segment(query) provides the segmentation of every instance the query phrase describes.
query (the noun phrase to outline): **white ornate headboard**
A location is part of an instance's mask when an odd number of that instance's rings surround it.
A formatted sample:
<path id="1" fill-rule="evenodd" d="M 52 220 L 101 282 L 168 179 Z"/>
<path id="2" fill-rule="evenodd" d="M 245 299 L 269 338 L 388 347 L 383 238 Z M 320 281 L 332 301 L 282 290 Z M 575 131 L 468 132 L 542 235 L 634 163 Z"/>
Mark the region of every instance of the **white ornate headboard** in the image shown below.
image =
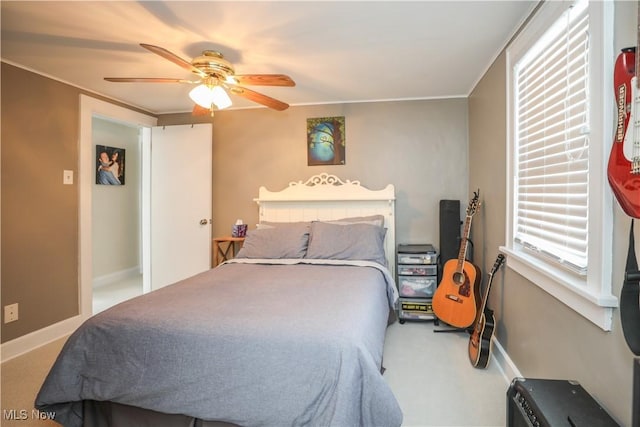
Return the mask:
<path id="1" fill-rule="evenodd" d="M 395 275 L 395 193 L 394 186 L 390 184 L 381 190 L 371 190 L 362 186 L 359 181 L 343 181 L 336 176 L 324 173 L 313 176 L 306 181 L 290 182 L 287 188 L 276 192 L 269 191 L 264 186 L 259 188 L 259 197 L 254 199 L 259 205 L 259 221 L 293 222 L 298 221 L 331 220 L 349 217 L 376 215 L 383 215 L 385 219 L 385 225 L 387 229 L 385 241 L 385 250 L 391 272 Z"/>

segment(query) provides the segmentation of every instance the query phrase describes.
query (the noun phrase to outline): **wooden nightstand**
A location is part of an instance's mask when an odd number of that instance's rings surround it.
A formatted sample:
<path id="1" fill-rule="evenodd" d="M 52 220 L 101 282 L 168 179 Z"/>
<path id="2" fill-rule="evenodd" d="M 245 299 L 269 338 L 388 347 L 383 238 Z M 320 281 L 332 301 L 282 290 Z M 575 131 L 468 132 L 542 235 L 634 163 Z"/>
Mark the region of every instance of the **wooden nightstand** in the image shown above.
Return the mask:
<path id="1" fill-rule="evenodd" d="M 224 237 L 213 238 L 213 263 L 212 268 L 229 259 L 235 257 L 237 251 L 241 248 L 245 238 L 243 237 L 233 237 L 228 236 Z"/>

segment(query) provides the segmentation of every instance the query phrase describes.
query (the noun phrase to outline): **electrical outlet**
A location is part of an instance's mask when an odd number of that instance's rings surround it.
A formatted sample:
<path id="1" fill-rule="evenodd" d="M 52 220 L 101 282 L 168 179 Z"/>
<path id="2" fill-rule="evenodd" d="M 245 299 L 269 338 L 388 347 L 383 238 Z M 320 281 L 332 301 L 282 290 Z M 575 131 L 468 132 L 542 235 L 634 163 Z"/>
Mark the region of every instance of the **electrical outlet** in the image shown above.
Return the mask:
<path id="1" fill-rule="evenodd" d="M 4 323 L 8 323 L 10 322 L 17 321 L 18 319 L 18 303 L 7 305 L 4 308 Z"/>

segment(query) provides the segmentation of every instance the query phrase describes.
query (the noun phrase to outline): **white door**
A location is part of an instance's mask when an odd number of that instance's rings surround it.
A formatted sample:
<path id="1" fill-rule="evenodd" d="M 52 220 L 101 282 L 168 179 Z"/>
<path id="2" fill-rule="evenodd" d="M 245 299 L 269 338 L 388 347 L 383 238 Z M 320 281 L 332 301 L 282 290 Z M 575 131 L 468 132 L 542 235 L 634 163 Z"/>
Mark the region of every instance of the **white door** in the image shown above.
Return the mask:
<path id="1" fill-rule="evenodd" d="M 210 268 L 211 252 L 212 174 L 212 124 L 199 124 L 158 127 L 153 127 L 151 132 L 150 175 L 150 289 L 157 289 L 206 270 Z"/>

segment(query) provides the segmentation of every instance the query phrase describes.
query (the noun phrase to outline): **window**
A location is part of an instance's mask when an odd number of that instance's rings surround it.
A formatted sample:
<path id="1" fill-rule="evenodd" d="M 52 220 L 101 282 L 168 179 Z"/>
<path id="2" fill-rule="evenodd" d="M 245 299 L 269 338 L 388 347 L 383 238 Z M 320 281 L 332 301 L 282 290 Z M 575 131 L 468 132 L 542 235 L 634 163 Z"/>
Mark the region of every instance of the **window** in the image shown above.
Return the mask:
<path id="1" fill-rule="evenodd" d="M 507 49 L 508 101 L 508 219 L 505 251 L 509 254 L 509 266 L 605 330 L 611 330 L 612 307 L 617 306 L 617 300 L 611 293 L 611 198 L 607 192 L 606 167 L 607 151 L 605 144 L 613 133 L 613 99 L 608 86 L 612 81 L 613 11 L 611 2 L 594 2 L 579 0 L 574 2 L 545 2 L 521 33 Z"/>

